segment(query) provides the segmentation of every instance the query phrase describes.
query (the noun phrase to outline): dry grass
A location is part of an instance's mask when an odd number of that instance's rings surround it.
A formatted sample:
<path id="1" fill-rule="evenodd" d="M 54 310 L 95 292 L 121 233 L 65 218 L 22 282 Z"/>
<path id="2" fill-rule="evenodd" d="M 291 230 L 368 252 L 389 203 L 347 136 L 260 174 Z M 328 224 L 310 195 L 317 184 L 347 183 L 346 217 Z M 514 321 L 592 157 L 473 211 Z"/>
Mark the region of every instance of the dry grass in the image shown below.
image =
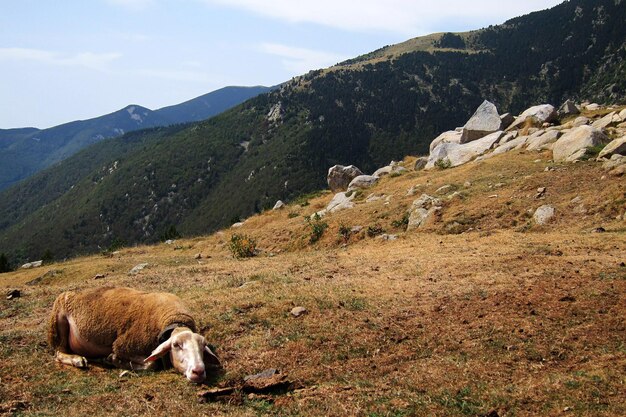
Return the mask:
<path id="1" fill-rule="evenodd" d="M 311 246 L 304 217 L 323 207 L 332 196 L 325 194 L 304 205 L 253 217 L 238 231 L 256 238 L 262 255 L 242 260 L 233 259 L 227 247 L 232 231 L 165 245 L 125 249 L 113 257 L 96 256 L 76 259 L 42 268 L 0 275 L 0 287 L 22 289 L 22 298 L 0 301 L 0 414 L 15 406 L 19 415 L 221 415 L 229 416 L 290 415 L 424 416 L 483 415 L 495 409 L 500 416 L 551 415 L 626 416 L 626 313 L 625 222 L 615 219 L 626 211 L 624 179 L 608 177 L 594 163 L 565 164 L 545 173 L 548 154 L 521 154 L 499 157 L 453 169 L 387 178 L 371 191 L 392 197 L 367 204 L 363 197 L 354 209 L 325 217 L 329 227 L 320 241 Z M 45 324 L 54 297 L 63 290 L 103 285 L 123 285 L 177 293 L 188 303 L 224 364 L 225 372 L 208 383 L 225 387 L 252 373 L 274 366 L 305 387 L 283 396 L 244 398 L 243 402 L 199 404 L 195 394 L 201 389 L 171 371 L 119 378 L 119 371 L 93 367 L 86 372 L 54 364 L 45 342 Z M 461 194 L 445 202 L 441 218 L 424 231 L 406 233 L 393 225 L 422 191 L 430 194 L 446 183 Z M 338 234 L 339 226 L 376 225 L 400 237 L 395 242 L 369 238 L 364 231 L 345 242 Z M 557 208 L 556 222 L 542 228 L 532 224 L 528 210 L 549 203 Z M 295 319 L 287 314 L 297 304 L 306 307 L 310 313 Z M 126 273 L 140 261 L 151 265 L 135 277 Z M 32 285 L 25 284 L 51 270 L 59 271 Z M 535 199 L 536 187 L 548 187 L 544 199 Z M 406 196 L 406 190 L 421 183 L 417 196 Z M 590 233 L 591 228 L 603 226 L 607 233 Z M 92 280 L 97 273 L 108 274 L 104 279 Z M 193 256 L 200 251 L 204 256 L 199 262 Z M 583 203 L 569 202 L 578 195 Z"/>

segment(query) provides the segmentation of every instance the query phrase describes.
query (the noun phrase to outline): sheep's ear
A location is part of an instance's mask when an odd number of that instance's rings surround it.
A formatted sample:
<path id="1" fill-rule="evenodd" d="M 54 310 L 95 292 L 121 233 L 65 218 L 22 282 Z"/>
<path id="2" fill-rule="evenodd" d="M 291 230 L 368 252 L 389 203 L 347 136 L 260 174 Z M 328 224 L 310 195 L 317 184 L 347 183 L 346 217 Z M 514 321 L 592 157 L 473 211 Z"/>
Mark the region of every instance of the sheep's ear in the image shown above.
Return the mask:
<path id="1" fill-rule="evenodd" d="M 171 340 L 169 339 L 162 343 L 152 352 L 150 356 L 145 359 L 144 362 L 147 362 L 154 361 L 162 357 L 166 354 L 171 350 Z"/>
<path id="2" fill-rule="evenodd" d="M 208 346 L 205 346 L 204 351 L 204 360 L 205 364 L 208 364 L 216 366 L 221 366 L 219 359 L 217 357 L 211 350 Z"/>

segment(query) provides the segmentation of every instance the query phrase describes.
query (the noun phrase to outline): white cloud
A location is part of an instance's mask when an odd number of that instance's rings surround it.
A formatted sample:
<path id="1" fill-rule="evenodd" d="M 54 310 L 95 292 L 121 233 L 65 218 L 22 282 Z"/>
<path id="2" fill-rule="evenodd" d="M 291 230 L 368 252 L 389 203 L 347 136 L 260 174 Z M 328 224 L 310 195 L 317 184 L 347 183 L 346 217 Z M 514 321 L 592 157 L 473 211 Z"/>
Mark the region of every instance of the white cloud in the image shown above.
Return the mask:
<path id="1" fill-rule="evenodd" d="M 415 36 L 442 29 L 435 29 L 451 19 L 461 19 L 465 22 L 478 21 L 492 21 L 497 24 L 509 18 L 546 8 L 559 4 L 562 0 L 528 0 L 521 2 L 517 0 L 479 0 L 475 1 L 459 0 L 450 0 L 434 2 L 430 0 L 320 0 L 304 2 L 289 0 L 202 0 L 207 3 L 246 10 L 261 15 L 294 23 L 308 22 L 346 30 L 367 31 L 376 31 L 381 30 Z"/>
<path id="2" fill-rule="evenodd" d="M 282 58 L 281 62 L 286 69 L 290 72 L 300 74 L 305 73 L 311 70 L 327 67 L 346 59 L 346 56 L 326 52 L 294 47 L 272 43 L 264 43 L 260 45 L 260 50 L 265 53 L 278 56 Z"/>
<path id="3" fill-rule="evenodd" d="M 120 58 L 122 55 L 118 53 L 98 53 L 86 52 L 73 55 L 68 55 L 50 51 L 36 49 L 22 48 L 0 48 L 0 61 L 34 61 L 45 64 L 51 65 L 83 67 L 96 70 L 102 71 L 106 70 L 109 63 Z"/>

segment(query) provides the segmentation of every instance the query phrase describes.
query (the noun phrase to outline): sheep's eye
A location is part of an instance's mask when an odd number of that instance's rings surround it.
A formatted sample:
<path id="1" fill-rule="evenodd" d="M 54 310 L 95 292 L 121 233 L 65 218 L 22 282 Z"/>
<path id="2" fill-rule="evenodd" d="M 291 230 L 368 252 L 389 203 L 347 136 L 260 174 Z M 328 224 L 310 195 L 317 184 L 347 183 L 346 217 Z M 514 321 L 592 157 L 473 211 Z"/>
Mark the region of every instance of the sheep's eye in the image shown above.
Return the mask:
<path id="1" fill-rule="evenodd" d="M 179 343 L 178 342 L 174 342 L 173 345 L 174 348 L 176 349 L 180 349 L 181 347 Z"/>

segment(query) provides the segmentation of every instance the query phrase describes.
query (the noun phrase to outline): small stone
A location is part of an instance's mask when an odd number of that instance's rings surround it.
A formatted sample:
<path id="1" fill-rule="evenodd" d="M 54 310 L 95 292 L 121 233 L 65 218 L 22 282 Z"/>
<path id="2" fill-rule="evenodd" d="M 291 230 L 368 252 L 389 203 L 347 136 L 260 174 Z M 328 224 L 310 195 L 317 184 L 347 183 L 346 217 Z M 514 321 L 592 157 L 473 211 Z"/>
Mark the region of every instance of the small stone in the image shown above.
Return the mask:
<path id="1" fill-rule="evenodd" d="M 11 289 L 13 290 L 9 290 L 7 293 L 6 299 L 9 300 L 21 297 L 21 293 L 20 290 L 16 289 Z"/>
<path id="2" fill-rule="evenodd" d="M 106 275 L 104 274 L 96 274 L 94 277 L 94 279 L 102 279 L 106 277 Z"/>
<path id="3" fill-rule="evenodd" d="M 132 268 L 129 272 L 130 275 L 135 275 L 137 274 L 144 269 L 150 264 L 147 263 L 141 263 Z"/>
<path id="4" fill-rule="evenodd" d="M 466 181 L 464 184 L 464 187 L 468 188 L 472 186 L 472 183 L 470 181 Z"/>
<path id="5" fill-rule="evenodd" d="M 602 233 L 607 232 L 605 231 L 607 230 L 602 227 L 598 227 L 593 229 L 592 228 L 591 233 Z"/>
<path id="6" fill-rule="evenodd" d="M 194 257 L 194 259 L 198 260 L 201 259 L 202 259 L 202 255 L 201 253 L 197 253 Z"/>
<path id="7" fill-rule="evenodd" d="M 172 239 L 169 239 L 164 242 L 166 245 L 170 245 L 174 243 L 176 241 Z"/>
<path id="8" fill-rule="evenodd" d="M 295 317 L 299 317 L 303 315 L 308 313 L 308 310 L 305 308 L 301 306 L 297 306 L 299 307 L 295 307 L 291 310 L 290 314 Z"/>
<path id="9" fill-rule="evenodd" d="M 282 209 L 286 206 L 284 202 L 280 200 L 278 200 L 275 204 L 273 208 L 273 210 L 278 210 Z"/>

